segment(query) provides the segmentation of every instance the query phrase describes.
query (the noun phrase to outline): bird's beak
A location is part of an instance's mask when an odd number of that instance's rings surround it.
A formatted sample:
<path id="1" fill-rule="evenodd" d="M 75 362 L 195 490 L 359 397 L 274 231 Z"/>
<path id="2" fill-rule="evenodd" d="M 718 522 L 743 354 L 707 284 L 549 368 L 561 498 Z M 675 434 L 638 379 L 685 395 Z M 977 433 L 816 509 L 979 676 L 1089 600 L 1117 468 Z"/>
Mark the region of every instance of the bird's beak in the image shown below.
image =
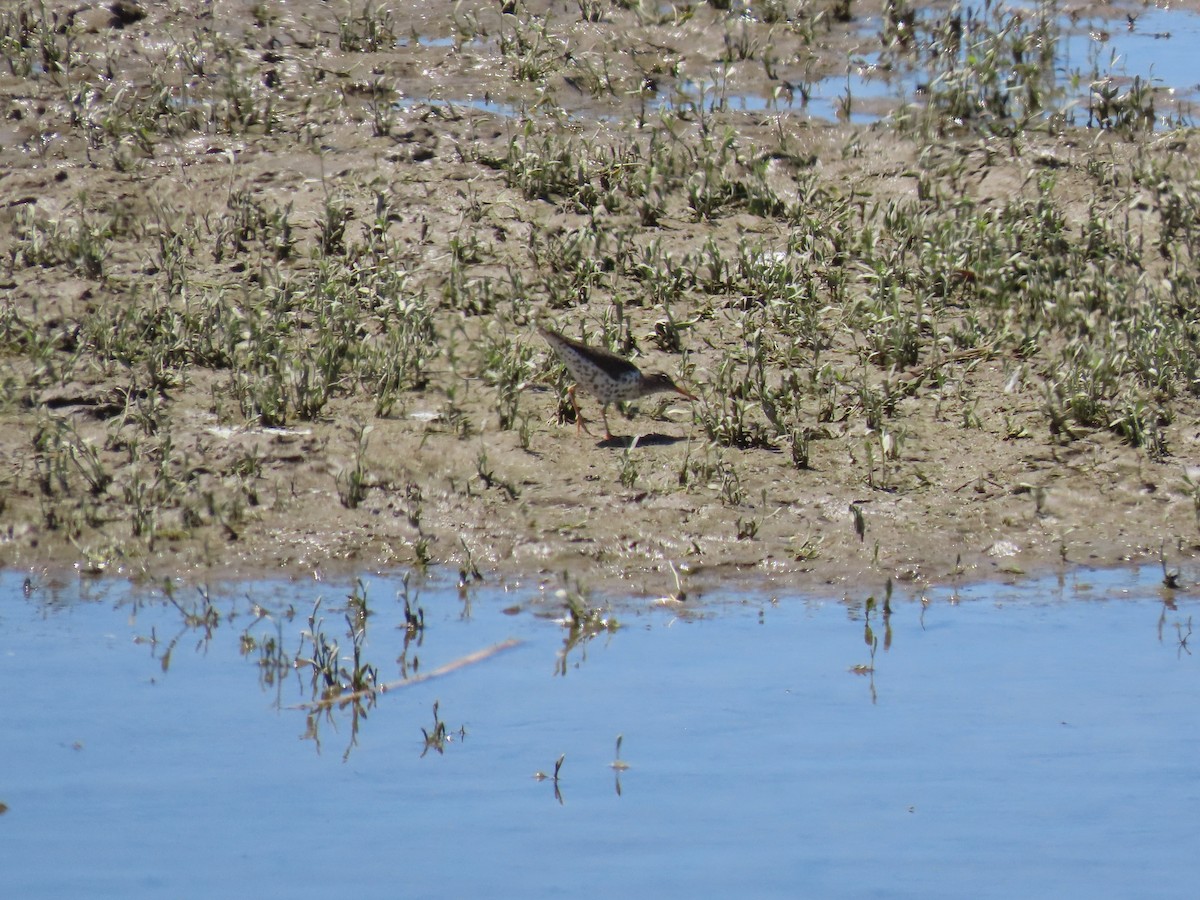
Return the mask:
<path id="1" fill-rule="evenodd" d="M 684 389 L 676 385 L 675 387 L 676 392 L 691 401 L 698 401 L 698 397 L 690 393 Z"/>

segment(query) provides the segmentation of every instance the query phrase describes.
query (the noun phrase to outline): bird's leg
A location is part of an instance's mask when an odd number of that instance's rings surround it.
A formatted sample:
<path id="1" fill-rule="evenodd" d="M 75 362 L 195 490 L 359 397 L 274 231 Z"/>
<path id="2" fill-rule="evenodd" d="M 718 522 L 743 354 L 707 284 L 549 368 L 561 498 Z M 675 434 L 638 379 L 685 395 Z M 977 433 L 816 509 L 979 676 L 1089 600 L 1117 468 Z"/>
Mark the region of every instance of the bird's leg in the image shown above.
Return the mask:
<path id="1" fill-rule="evenodd" d="M 606 412 L 607 404 L 602 404 L 602 416 L 605 432 L 605 441 L 612 441 L 614 438 L 608 426 Z"/>
<path id="2" fill-rule="evenodd" d="M 590 435 L 591 433 L 586 426 L 586 422 L 579 408 L 576 397 L 576 391 L 577 385 L 571 385 L 567 392 L 575 417 L 577 429 L 577 435 L 581 429 Z"/>

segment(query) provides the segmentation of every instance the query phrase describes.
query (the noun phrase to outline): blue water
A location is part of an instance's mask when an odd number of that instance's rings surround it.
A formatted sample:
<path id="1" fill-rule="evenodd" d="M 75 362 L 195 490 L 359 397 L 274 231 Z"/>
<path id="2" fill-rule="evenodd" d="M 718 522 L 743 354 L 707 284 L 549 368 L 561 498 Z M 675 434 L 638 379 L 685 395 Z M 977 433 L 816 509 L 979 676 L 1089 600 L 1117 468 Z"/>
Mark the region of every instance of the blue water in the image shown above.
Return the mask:
<path id="1" fill-rule="evenodd" d="M 1143 570 L 986 586 L 895 600 L 889 621 L 861 603 L 714 592 L 682 608 L 629 599 L 614 610 L 622 627 L 570 646 L 551 591 L 479 587 L 464 600 L 450 583 L 421 587 L 426 631 L 404 656 L 421 674 L 512 637 L 521 644 L 449 674 L 381 695 L 356 725 L 349 709 L 317 715 L 316 742 L 301 704 L 312 696 L 305 672 L 264 684 L 256 652 L 241 655 L 242 635 L 277 636 L 293 656 L 317 596 L 325 633 L 350 649 L 342 611 L 351 583 L 243 583 L 211 589 L 218 624 L 207 634 L 155 591 L 114 582 L 35 582 L 27 597 L 21 575 L 0 575 L 0 684 L 4 685 L 0 759 L 0 867 L 6 897 L 640 896 L 1001 897 L 1193 897 L 1195 885 L 1190 839 L 1200 821 L 1198 665 L 1185 643 L 1195 602 L 1190 592 L 1164 592 L 1158 572 Z M 365 580 L 370 610 L 366 654 L 384 681 L 400 680 L 404 638 L 400 578 Z M 435 701 L 451 741 L 422 755 Z M 198 593 L 181 588 L 175 598 L 187 613 L 202 611 Z M 532 775 L 550 772 L 565 755 L 557 785 Z M 619 734 L 627 770 L 612 769 Z M 257 621 L 253 602 L 272 615 Z"/>
<path id="2" fill-rule="evenodd" d="M 489 97 L 480 98 L 469 96 L 452 100 L 436 99 L 428 97 L 403 98 L 395 102 L 395 107 L 399 110 L 407 110 L 426 105 L 436 107 L 444 105 L 452 107 L 463 107 L 477 111 L 486 112 L 505 118 L 515 118 L 525 114 L 525 106 L 521 105 L 494 100 Z"/>
<path id="3" fill-rule="evenodd" d="M 880 75 L 876 69 L 878 53 L 847 60 L 846 74 L 816 82 L 812 86 L 812 96 L 806 101 L 797 87 L 790 94 L 781 87 L 778 95 L 768 96 L 752 93 L 727 91 L 719 84 L 683 80 L 673 92 L 661 94 L 648 106 L 652 109 L 670 109 L 692 114 L 723 109 L 738 112 L 776 112 L 809 116 L 830 121 L 843 118 L 854 124 L 866 124 L 880 119 L 878 103 L 896 98 L 899 87 Z"/>
<path id="4" fill-rule="evenodd" d="M 1160 91 L 1154 100 L 1158 128 L 1190 120 L 1200 81 L 1200 71 L 1195 64 L 1194 50 L 1200 37 L 1200 14 L 1187 10 L 1135 6 L 1132 25 L 1122 13 L 1113 18 L 1080 15 L 1073 19 L 1060 6 L 1040 0 L 1011 0 L 1003 4 L 969 7 L 995 25 L 981 9 L 992 9 L 996 17 L 1008 10 L 1024 10 L 1030 18 L 1042 10 L 1056 22 L 1056 78 L 1066 96 L 1052 102 L 1083 107 L 1074 117 L 1079 125 L 1087 121 L 1088 86 L 1094 76 L 1111 79 L 1124 89 L 1137 77 Z M 895 57 L 895 71 L 879 69 L 878 35 L 883 24 L 867 16 L 856 23 L 862 36 L 862 51 L 847 57 L 845 69 L 834 76 L 804 85 L 811 94 L 806 103 L 798 86 L 789 93 L 784 82 L 800 78 L 799 72 L 783 66 L 778 96 L 728 89 L 715 73 L 707 83 L 684 79 L 673 86 L 667 85 L 647 106 L 654 111 L 663 108 L 691 113 L 721 109 L 746 112 L 782 113 L 831 120 L 844 118 L 861 125 L 879 120 L 903 99 L 917 96 L 933 74 L 902 55 Z M 466 97 L 441 101 L 422 99 L 400 101 L 400 108 L 422 103 L 446 102 L 514 119 L 526 113 L 525 105 L 489 98 Z M 940 8 L 916 8 L 924 15 L 937 16 Z M 443 39 L 422 42 L 439 46 Z M 1081 84 L 1071 86 L 1076 76 Z"/>
<path id="5" fill-rule="evenodd" d="M 1126 20 L 1082 19 L 1072 27 L 1070 37 L 1063 50 L 1064 68 L 1090 70 L 1092 56 L 1101 70 L 1126 75 L 1131 78 L 1135 75 L 1185 94 L 1193 94 L 1200 86 L 1200 69 L 1196 65 L 1195 49 L 1200 38 L 1200 15 L 1186 10 L 1159 9 L 1152 6 L 1139 10 L 1131 28 Z"/>

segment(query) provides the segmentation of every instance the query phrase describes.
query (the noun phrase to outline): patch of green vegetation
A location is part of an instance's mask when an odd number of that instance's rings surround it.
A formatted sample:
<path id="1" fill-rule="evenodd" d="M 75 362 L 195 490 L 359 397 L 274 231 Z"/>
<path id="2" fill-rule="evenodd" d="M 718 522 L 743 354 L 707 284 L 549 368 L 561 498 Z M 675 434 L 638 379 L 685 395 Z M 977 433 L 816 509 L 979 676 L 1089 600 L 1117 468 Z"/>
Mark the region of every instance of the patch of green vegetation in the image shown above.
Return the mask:
<path id="1" fill-rule="evenodd" d="M 205 462 L 179 440 L 179 395 L 202 378 L 215 425 L 270 429 L 351 420 L 350 462 L 332 481 L 345 509 L 359 509 L 376 481 L 367 460 L 368 417 L 401 419 L 416 399 L 434 397 L 437 430 L 460 437 L 506 433 L 533 454 L 539 418 L 529 388 L 553 376 L 528 334 L 538 314 L 551 309 L 631 358 L 653 345 L 704 398 L 694 407 L 700 442 L 665 480 L 629 445 L 612 479 L 628 489 L 698 491 L 735 510 L 737 537 L 755 539 L 763 516 L 748 511 L 739 452 L 776 452 L 798 471 L 835 452 L 863 488 L 893 493 L 921 489 L 929 479 L 914 457 L 930 424 L 993 430 L 1003 439 L 1069 445 L 1096 433 L 1110 434 L 1155 462 L 1171 456 L 1175 423 L 1195 413 L 1200 387 L 1200 325 L 1196 312 L 1199 196 L 1186 135 L 1153 135 L 1155 94 L 1139 80 L 1118 90 L 1094 71 L 1086 123 L 1073 123 L 1054 69 L 1058 24 L 1050 12 L 916 11 L 901 2 L 885 5 L 879 35 L 886 59 L 932 72 L 925 98 L 892 116 L 895 162 L 869 156 L 866 132 L 847 127 L 819 135 L 799 121 L 734 112 L 723 100 L 729 83 L 753 63 L 775 81 L 784 33 L 807 49 L 816 24 L 829 31 L 854 13 L 775 1 L 737 10 L 579 0 L 578 19 L 599 28 L 720 27 L 720 70 L 680 57 L 646 63 L 632 39 L 574 50 L 572 26 L 535 4 L 462 5 L 454 11 L 458 39 L 495 38 L 483 46 L 531 112 L 490 132 L 440 111 L 456 149 L 375 172 L 360 163 L 334 175 L 336 129 L 357 122 L 375 165 L 406 138 L 381 78 L 402 30 L 389 9 L 367 3 L 313 26 L 314 44 L 276 54 L 273 17 L 261 8 L 240 36 L 200 27 L 173 40 L 133 81 L 114 78 L 132 51 L 85 37 L 38 2 L 0 12 L 0 43 L 10 72 L 45 91 L 45 123 L 28 152 L 46 153 L 51 129 L 123 191 L 76 191 L 66 206 L 21 201 L 6 220 L 2 254 L 9 276 L 42 280 L 0 301 L 0 378 L 6 411 L 28 435 L 29 457 L 20 468 L 46 527 L 82 541 L 119 521 L 140 548 L 212 527 L 234 540 L 251 521 L 267 476 L 261 457 Z M 206 148 L 185 165 L 220 167 L 222 190 L 194 206 L 162 186 L 154 167 L 186 169 L 179 145 L 201 138 Z M 259 151 L 300 154 L 323 174 L 318 184 L 271 185 L 276 173 L 249 169 L 236 138 Z M 638 107 L 635 121 L 580 124 L 562 105 L 567 89 Z M 474 470 L 458 478 L 518 502 L 524 487 L 496 471 L 482 442 Z M 422 565 L 434 558 L 417 488 L 412 554 Z M 321 53 L 333 50 L 377 65 L 367 78 L 335 70 Z M 688 103 L 645 102 L 687 78 L 702 86 Z M 979 398 L 983 368 L 1003 369 L 1003 396 Z M 41 284 L 79 286 L 51 312 L 43 307 Z M 1076 148 L 1054 142 L 1069 129 Z M 310 659 L 329 654 L 315 639 Z"/>

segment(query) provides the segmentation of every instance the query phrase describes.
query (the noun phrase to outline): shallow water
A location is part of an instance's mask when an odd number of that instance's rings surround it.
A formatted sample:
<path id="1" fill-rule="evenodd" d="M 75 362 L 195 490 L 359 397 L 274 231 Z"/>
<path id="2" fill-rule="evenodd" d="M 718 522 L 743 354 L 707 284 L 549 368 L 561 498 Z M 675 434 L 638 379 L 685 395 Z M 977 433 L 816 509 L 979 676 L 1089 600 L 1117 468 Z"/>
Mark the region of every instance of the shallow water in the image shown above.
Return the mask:
<path id="1" fill-rule="evenodd" d="M 7 897 L 379 896 L 698 896 L 945 897 L 1080 896 L 1195 896 L 1189 837 L 1200 819 L 1198 663 L 1186 643 L 1195 599 L 1160 587 L 1161 573 L 1147 570 L 1074 576 L 891 601 L 893 612 L 794 596 L 708 595 L 692 611 L 633 600 L 615 610 L 621 627 L 572 642 L 552 592 L 481 587 L 462 598 L 452 585 L 425 584 L 414 604 L 424 610 L 425 632 L 406 649 L 400 578 L 367 579 L 368 635 L 362 658 L 378 666 L 380 682 L 422 673 L 513 637 L 521 644 L 445 675 L 383 694 L 355 720 L 349 708 L 316 715 L 292 707 L 312 697 L 308 670 L 284 669 L 273 683 L 258 648 L 273 634 L 288 656 L 298 656 L 315 598 L 322 597 L 316 629 L 350 651 L 343 609 L 352 584 L 244 583 L 174 596 L 104 581 L 24 584 L 20 575 L 0 575 L 0 678 L 6 689 L 0 745 L 0 867 Z M 450 741 L 427 751 L 436 703 Z M 536 780 L 565 755 L 558 781 Z M 618 733 L 627 770 L 612 768 Z"/>
<path id="2" fill-rule="evenodd" d="M 1131 17 L 1120 15 L 1110 18 L 1059 13 L 1058 5 L 1040 0 L 1015 0 L 990 6 L 994 11 L 1027 10 L 1031 17 L 1042 11 L 1054 22 L 1055 52 L 1054 80 L 1065 96 L 1051 102 L 1050 107 L 1075 108 L 1073 119 L 1076 124 L 1086 124 L 1091 80 L 1111 80 L 1122 92 L 1137 78 L 1155 89 L 1155 127 L 1161 129 L 1191 123 L 1200 79 L 1194 63 L 1194 49 L 1200 34 L 1200 13 L 1181 9 L 1160 9 L 1152 6 L 1132 8 Z M 852 105 L 852 122 L 872 121 L 885 115 L 887 99 L 915 98 L 920 104 L 923 88 L 936 73 L 899 56 L 896 70 L 887 73 L 877 68 L 878 54 L 871 53 L 849 60 L 850 79 L 840 76 L 814 83 L 810 113 L 820 118 L 835 119 L 843 97 L 867 101 L 866 107 Z M 880 34 L 882 24 L 869 18 L 863 21 L 863 35 Z M 927 14 L 936 18 L 938 11 L 918 8 L 918 19 Z M 963 7 L 977 15 L 989 5 Z"/>
<path id="3" fill-rule="evenodd" d="M 1164 129 L 1192 122 L 1200 79 L 1193 60 L 1195 44 L 1200 37 L 1200 15 L 1190 10 L 1132 6 L 1129 14 L 1109 18 L 1062 13 L 1057 5 L 1040 0 L 1011 0 L 1002 4 L 967 5 L 963 11 L 988 19 L 982 10 L 1026 12 L 1031 17 L 1042 11 L 1055 23 L 1055 82 L 1064 95 L 1049 105 L 1070 110 L 1075 124 L 1086 124 L 1091 80 L 1111 79 L 1120 91 L 1128 90 L 1135 77 L 1155 89 L 1156 128 Z M 882 120 L 905 101 L 923 102 L 924 91 L 935 72 L 902 55 L 895 59 L 895 70 L 882 65 L 878 47 L 881 21 L 867 16 L 857 23 L 864 41 L 861 49 L 846 58 L 844 72 L 800 86 L 790 84 L 800 73 L 786 69 L 781 81 L 770 82 L 773 93 L 729 89 L 715 73 L 709 82 L 684 79 L 645 103 L 641 113 L 666 109 L 692 114 L 720 109 L 744 112 L 777 113 L 864 124 Z M 405 98 L 396 105 L 401 109 L 416 105 L 445 103 L 485 111 L 507 119 L 526 115 L 527 105 L 494 98 L 466 95 L 445 99 Z M 419 45 L 449 46 L 454 38 L 417 38 Z M 918 17 L 943 15 L 944 10 L 917 8 Z M 610 110 L 599 117 L 612 117 Z"/>
<path id="4" fill-rule="evenodd" d="M 1100 70 L 1145 78 L 1186 96 L 1193 96 L 1200 87 L 1200 74 L 1195 65 L 1195 49 L 1200 38 L 1200 15 L 1191 11 L 1175 9 L 1160 9 L 1150 6 L 1138 11 L 1134 21 L 1095 19 L 1081 19 L 1064 29 L 1069 37 L 1063 51 L 1065 69 L 1089 69 L 1094 59 Z"/>

